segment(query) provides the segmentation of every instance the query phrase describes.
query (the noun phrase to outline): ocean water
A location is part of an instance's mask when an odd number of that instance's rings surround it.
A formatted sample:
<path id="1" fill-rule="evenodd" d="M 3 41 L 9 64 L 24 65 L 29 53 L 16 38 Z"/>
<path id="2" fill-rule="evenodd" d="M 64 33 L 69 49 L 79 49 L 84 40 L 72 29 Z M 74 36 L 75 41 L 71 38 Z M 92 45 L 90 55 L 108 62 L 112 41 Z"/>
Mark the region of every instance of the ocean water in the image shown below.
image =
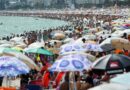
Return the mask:
<path id="1" fill-rule="evenodd" d="M 4 36 L 8 36 L 9 35 L 12 33 L 23 33 L 25 31 L 40 30 L 40 29 L 42 30 L 50 28 L 52 28 L 60 26 L 66 25 L 69 23 L 65 21 L 56 20 L 48 19 L 39 18 L 35 17 L 26 17 L 10 16 L 0 16 L 0 37 Z"/>

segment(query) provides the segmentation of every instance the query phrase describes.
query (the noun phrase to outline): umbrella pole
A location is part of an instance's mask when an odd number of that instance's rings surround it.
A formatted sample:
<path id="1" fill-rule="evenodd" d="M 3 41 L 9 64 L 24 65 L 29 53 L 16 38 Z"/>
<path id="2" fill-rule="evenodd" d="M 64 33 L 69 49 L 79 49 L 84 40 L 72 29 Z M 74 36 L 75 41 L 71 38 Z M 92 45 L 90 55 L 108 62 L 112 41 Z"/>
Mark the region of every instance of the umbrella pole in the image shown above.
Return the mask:
<path id="1" fill-rule="evenodd" d="M 69 74 L 69 90 L 71 90 L 71 86 L 70 77 L 70 72 Z"/>
<path id="2" fill-rule="evenodd" d="M 6 80 L 6 86 L 9 87 L 8 78 L 9 77 L 5 76 Z"/>
<path id="3" fill-rule="evenodd" d="M 73 77 L 74 89 L 75 90 L 77 90 L 77 87 L 75 77 L 74 72 L 72 72 Z"/>

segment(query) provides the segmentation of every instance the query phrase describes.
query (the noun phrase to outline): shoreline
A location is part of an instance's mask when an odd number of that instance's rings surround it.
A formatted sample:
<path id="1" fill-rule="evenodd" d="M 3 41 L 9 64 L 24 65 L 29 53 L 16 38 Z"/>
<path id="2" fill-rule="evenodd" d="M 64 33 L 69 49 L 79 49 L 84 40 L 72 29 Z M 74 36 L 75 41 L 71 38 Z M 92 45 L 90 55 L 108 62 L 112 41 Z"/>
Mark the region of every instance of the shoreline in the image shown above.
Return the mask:
<path id="1" fill-rule="evenodd" d="M 65 21 L 61 20 L 57 20 L 57 18 L 55 22 L 59 22 L 57 21 L 61 22 L 60 21 L 66 24 L 62 25 L 59 25 L 61 24 L 54 26 L 53 24 L 52 27 L 48 27 L 44 26 L 46 27 L 43 26 L 42 28 L 32 29 L 25 29 L 19 32 L 20 33 L 15 33 L 17 32 L 10 30 L 13 31 L 7 34 L 4 34 L 0 36 L 1 39 L 8 36 L 12 36 L 12 34 L 16 35 L 20 34 L 19 35 L 24 33 L 25 32 L 39 31 L 38 32 L 41 30 L 42 31 L 47 30 L 54 29 L 62 27 L 68 26 L 70 22 Z M 46 20 L 54 20 L 52 19 L 47 18 L 33 17 L 29 17 L 36 20 L 40 20 L 38 19 L 43 20 L 44 23 Z M 26 16 L 14 16 L 16 17 L 27 18 Z M 0 22 L 1 25 L 5 24 L 3 23 L 5 22 Z M 13 16 L 8 16 L 11 17 L 15 17 Z M 3 17 L 7 17 L 5 16 L 3 16 Z M 44 22 L 44 20 L 45 20 L 45 21 Z M 17 28 L 16 27 L 16 29 L 17 29 Z M 2 17 L 2 16 L 1 16 L 1 17 Z"/>
<path id="2" fill-rule="evenodd" d="M 11 33 L 13 34 L 11 35 L 6 37 L 2 37 L 2 40 L 6 40 L 9 36 L 10 38 L 20 36 L 28 37 L 29 34 L 32 33 L 34 34 L 35 32 L 34 38 L 35 36 L 35 41 L 34 39 L 31 43 L 35 42 L 36 40 L 37 35 L 40 31 L 42 35 L 45 36 L 47 35 L 47 39 L 45 41 L 49 39 L 48 37 L 49 37 L 51 32 L 59 30 L 62 31 L 68 30 L 70 26 L 74 28 L 72 29 L 76 29 L 78 26 L 79 31 L 81 29 L 83 29 L 83 18 L 90 18 L 88 19 L 93 20 L 93 16 L 94 17 L 98 20 L 105 22 L 110 22 L 115 19 L 121 18 L 123 16 L 107 15 L 94 15 L 90 13 L 90 14 L 85 15 L 81 13 L 82 14 L 69 14 L 63 13 L 65 14 L 53 13 L 48 13 L 44 12 L 44 13 L 42 12 L 38 13 L 34 12 L 36 13 L 31 12 L 33 13 L 25 12 L 27 13 L 21 12 L 22 13 L 15 12 L 11 12 L 5 11 L 7 12 L 0 12 L 0 16 L 14 16 L 29 17 L 33 17 L 42 18 L 49 19 L 60 20 L 70 22 L 71 24 L 63 26 L 58 26 L 60 27 L 45 29 L 47 30 L 42 29 L 35 31 L 37 30 L 28 31 L 24 31 L 20 34 Z"/>

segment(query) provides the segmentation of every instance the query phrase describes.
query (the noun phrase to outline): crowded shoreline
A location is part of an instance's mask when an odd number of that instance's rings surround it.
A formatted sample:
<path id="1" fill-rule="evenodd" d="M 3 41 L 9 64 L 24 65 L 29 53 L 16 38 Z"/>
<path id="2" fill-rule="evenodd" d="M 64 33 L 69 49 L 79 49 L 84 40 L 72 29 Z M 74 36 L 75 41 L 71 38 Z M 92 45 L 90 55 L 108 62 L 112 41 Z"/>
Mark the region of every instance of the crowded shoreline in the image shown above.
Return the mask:
<path id="1" fill-rule="evenodd" d="M 37 70 L 31 70 L 31 72 L 30 73 L 21 75 L 14 79 L 13 77 L 13 80 L 17 79 L 21 82 L 19 88 L 18 86 L 18 90 L 26 90 L 28 86 L 32 87 L 37 88 L 34 86 L 38 86 L 40 88 L 51 90 L 51 89 L 58 90 L 87 90 L 97 86 L 99 86 L 105 83 L 109 84 L 111 79 L 117 76 L 116 74 L 129 72 L 129 68 L 130 66 L 126 67 L 120 66 L 120 68 L 116 68 L 118 67 L 117 63 L 113 62 L 111 67 L 110 65 L 109 69 L 113 71 L 106 70 L 106 65 L 105 70 L 100 69 L 102 70 L 95 68 L 94 71 L 92 67 L 93 59 L 95 64 L 93 66 L 99 64 L 96 64 L 96 60 L 100 59 L 100 58 L 105 57 L 105 59 L 109 59 L 114 58 L 115 61 L 124 59 L 125 58 L 116 58 L 116 59 L 113 57 L 122 57 L 119 55 L 125 55 L 126 59 L 128 59 L 127 62 L 128 62 L 130 56 L 130 51 L 129 53 L 130 47 L 129 48 L 130 43 L 129 41 L 130 39 L 129 32 L 123 32 L 123 30 L 126 30 L 130 28 L 129 25 L 129 20 L 130 22 L 128 15 L 120 15 L 118 14 L 114 15 L 110 15 L 94 14 L 95 9 L 92 14 L 89 9 L 87 13 L 80 12 L 80 14 L 77 13 L 78 11 L 74 13 L 75 12 L 70 12 L 70 13 L 62 11 L 61 12 L 57 11 L 50 13 L 51 11 L 48 13 L 44 11 L 40 13 L 36 12 L 37 13 L 21 12 L 13 12 L 8 11 L 0 12 L 1 17 L 2 16 L 21 16 L 36 17 L 54 19 L 62 20 L 70 22 L 69 25 L 59 27 L 55 28 L 51 28 L 47 30 L 43 29 L 39 30 L 34 30 L 29 32 L 25 31 L 21 34 L 17 34 L 13 33 L 9 36 L 1 38 L 0 42 L 2 46 L 2 41 L 6 41 L 15 46 L 21 48 L 19 53 L 23 53 L 30 58 L 31 58 L 40 69 L 39 71 Z M 61 60 L 65 61 L 65 59 L 69 61 L 69 57 L 71 61 L 72 59 L 76 60 L 78 61 L 74 64 L 78 63 L 77 68 L 60 68 Z M 39 53 L 31 53 L 27 50 L 35 48 L 40 49 L 47 50 L 48 52 L 47 54 Z M 112 42 L 109 44 L 104 45 L 104 41 L 108 39 L 113 39 L 114 36 L 115 42 L 115 43 L 111 45 Z M 122 32 L 117 34 L 113 32 L 118 31 L 119 27 L 120 28 L 122 29 L 119 25 L 123 26 L 125 22 L 126 27 L 123 27 L 123 29 Z M 4 46 L 1 48 L 12 48 L 12 46 Z M 85 65 L 89 65 L 84 68 L 81 68 L 82 64 Z M 36 42 L 37 44 L 31 47 L 29 46 Z M 116 23 L 116 20 L 120 20 L 120 25 L 118 21 Z M 80 62 L 84 60 L 85 58 L 86 62 Z M 54 66 L 55 62 L 60 64 L 56 64 L 56 66 Z M 66 66 L 65 62 L 62 67 Z M 11 53 L 6 52 L 7 55 Z M 116 50 L 120 50 L 117 53 Z M 83 55 L 83 57 L 81 53 L 85 53 Z M 67 43 L 69 47 L 66 46 Z M 69 48 L 71 46 L 73 49 Z M 89 54 L 87 57 L 85 55 Z M 84 59 L 80 61 L 79 59 Z M 33 90 L 37 90 L 38 89 L 33 89 Z M 116 44 L 120 44 L 119 46 Z M 80 63 L 82 63 L 81 65 L 80 67 Z M 126 46 L 124 45 L 129 44 Z M 100 68 L 99 66 L 96 67 Z M 94 48 L 91 47 L 94 46 Z M 117 10 L 118 11 L 121 9 Z M 124 13 L 126 12 L 121 12 Z M 121 40 L 121 45 L 120 43 Z M 111 56 L 114 55 L 116 56 Z"/>
<path id="2" fill-rule="evenodd" d="M 55 28 L 51 28 L 47 30 L 50 34 L 51 33 L 50 30 L 52 31 L 53 30 L 59 29 L 63 30 L 64 27 L 64 30 L 69 28 L 66 28 L 72 26 L 77 26 L 77 28 L 80 24 L 81 26 L 78 28 L 82 28 L 83 30 L 83 26 L 81 24 L 84 24 L 82 23 L 84 18 L 88 18 L 92 20 L 94 16 L 94 19 L 95 17 L 97 21 L 102 22 L 100 21 L 105 22 L 112 22 L 110 21 L 115 20 L 119 18 L 122 18 L 123 16 L 118 14 L 115 12 L 112 13 L 114 14 L 109 14 L 105 15 L 103 12 L 99 14 L 100 13 L 94 14 L 94 11 L 98 11 L 96 10 L 92 10 L 90 13 L 90 9 L 89 11 L 88 9 L 86 13 L 84 12 L 87 10 L 83 11 L 79 12 L 79 10 L 71 11 L 67 10 L 59 11 L 50 11 L 52 10 L 48 11 L 45 10 L 41 11 L 33 11 L 35 12 L 31 11 L 1 11 L 0 14 L 2 16 L 15 16 L 30 17 L 35 17 L 44 18 L 58 20 L 68 21 L 67 22 L 71 24 L 69 25 L 63 26 Z M 39 31 L 37 32 L 41 31 L 39 32 L 43 31 L 44 34 L 44 30 L 40 29 L 42 30 L 33 30 L 30 32 L 35 31 Z M 14 35 L 16 33 L 12 33 L 13 35 L 11 35 L 11 37 L 15 37 L 14 36 Z M 23 33 L 25 34 L 26 33 L 26 29 Z M 15 35 L 16 36 L 20 36 L 19 35 Z M 77 22 L 80 21 L 82 22 Z M 73 25 L 76 24 L 78 25 Z M 2 37 L 5 38 L 7 37 Z M 117 11 L 119 11 L 118 9 Z M 23 35 L 22 33 L 21 35 Z"/>

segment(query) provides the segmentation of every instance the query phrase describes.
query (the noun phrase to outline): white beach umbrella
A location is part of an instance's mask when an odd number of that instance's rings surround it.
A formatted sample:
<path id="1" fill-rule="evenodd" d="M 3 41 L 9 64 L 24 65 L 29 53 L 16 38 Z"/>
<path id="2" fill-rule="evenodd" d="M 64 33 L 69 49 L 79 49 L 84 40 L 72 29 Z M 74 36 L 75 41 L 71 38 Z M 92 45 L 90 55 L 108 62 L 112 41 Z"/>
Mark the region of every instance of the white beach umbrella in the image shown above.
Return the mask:
<path id="1" fill-rule="evenodd" d="M 24 40 L 23 37 L 15 37 L 10 40 L 12 42 L 20 42 Z"/>
<path id="2" fill-rule="evenodd" d="M 102 84 L 96 87 L 89 89 L 90 90 L 130 90 L 130 87 L 128 86 L 123 85 L 121 84 L 117 84 L 111 83 L 109 84 Z"/>
<path id="3" fill-rule="evenodd" d="M 92 65 L 91 61 L 90 61 L 85 57 L 79 54 L 70 54 L 72 55 L 68 55 L 64 56 L 55 62 L 50 69 L 50 70 L 55 71 L 81 71 L 90 69 L 91 64 Z"/>
<path id="4" fill-rule="evenodd" d="M 0 40 L 0 44 L 10 44 L 10 42 L 6 40 Z"/>
<path id="5" fill-rule="evenodd" d="M 101 43 L 100 45 L 103 50 L 108 51 L 114 49 L 123 49 L 130 50 L 130 44 L 129 40 L 121 38 L 115 37 L 110 37 L 112 38 L 108 38 Z"/>
<path id="6" fill-rule="evenodd" d="M 48 42 L 52 45 L 54 45 L 54 43 L 57 43 L 59 45 L 60 44 L 61 46 L 62 42 L 59 40 L 51 40 Z"/>
<path id="7" fill-rule="evenodd" d="M 45 45 L 45 43 L 43 42 L 35 42 L 31 44 L 27 47 L 30 48 L 38 48 L 46 46 Z"/>
<path id="8" fill-rule="evenodd" d="M 0 47 L 13 47 L 13 45 L 11 44 L 0 44 Z"/>
<path id="9" fill-rule="evenodd" d="M 67 43 L 74 42 L 74 39 L 72 38 L 67 38 L 62 42 Z"/>
<path id="10" fill-rule="evenodd" d="M 130 29 L 126 29 L 121 31 L 114 31 L 116 32 L 112 33 L 112 37 L 115 37 L 113 36 L 118 37 L 124 36 L 122 35 L 125 33 L 128 35 L 130 35 Z"/>
<path id="11" fill-rule="evenodd" d="M 74 42 L 66 44 L 65 44 L 60 47 L 60 54 L 63 55 L 64 55 L 70 52 L 76 52 L 74 51 L 83 52 L 85 51 L 83 47 L 82 46 L 82 45 L 74 43 Z"/>

